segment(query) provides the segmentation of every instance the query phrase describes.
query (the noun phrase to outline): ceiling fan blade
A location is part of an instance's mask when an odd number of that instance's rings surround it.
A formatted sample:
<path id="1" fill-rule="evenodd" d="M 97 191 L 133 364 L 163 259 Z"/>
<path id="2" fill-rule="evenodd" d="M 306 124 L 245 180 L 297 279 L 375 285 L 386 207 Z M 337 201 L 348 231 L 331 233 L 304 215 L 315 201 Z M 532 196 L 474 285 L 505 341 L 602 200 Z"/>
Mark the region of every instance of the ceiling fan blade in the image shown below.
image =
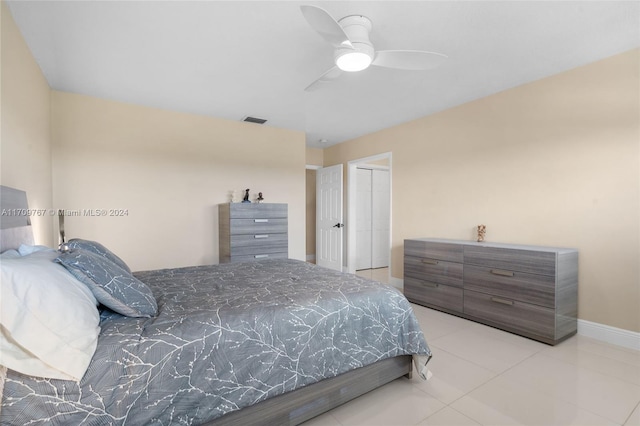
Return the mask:
<path id="1" fill-rule="evenodd" d="M 335 65 L 334 67 L 325 72 L 322 76 L 313 82 L 303 90 L 308 91 L 312 91 L 319 87 L 320 83 L 329 81 L 337 79 L 343 72 Z"/>
<path id="2" fill-rule="evenodd" d="M 377 51 L 372 64 L 377 66 L 397 69 L 410 70 L 429 70 L 435 68 L 444 62 L 448 57 L 443 54 L 433 52 L 404 50 L 387 50 L 385 51 Z"/>
<path id="3" fill-rule="evenodd" d="M 340 25 L 328 12 L 321 8 L 315 6 L 303 5 L 300 8 L 305 18 L 311 27 L 323 37 L 328 42 L 337 47 L 353 47 L 346 33 Z"/>

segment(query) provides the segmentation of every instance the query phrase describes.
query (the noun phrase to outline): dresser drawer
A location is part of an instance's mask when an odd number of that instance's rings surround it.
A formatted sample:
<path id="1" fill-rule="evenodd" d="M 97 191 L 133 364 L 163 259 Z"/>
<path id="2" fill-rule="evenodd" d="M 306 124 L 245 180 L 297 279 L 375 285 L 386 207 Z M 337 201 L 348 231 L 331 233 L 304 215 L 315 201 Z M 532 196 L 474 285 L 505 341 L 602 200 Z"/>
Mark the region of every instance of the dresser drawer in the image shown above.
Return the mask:
<path id="1" fill-rule="evenodd" d="M 266 218 L 287 218 L 287 204 L 267 203 L 269 204 L 245 203 L 234 203 L 229 205 L 229 214 L 230 218 L 235 219 Z"/>
<path id="2" fill-rule="evenodd" d="M 258 218 L 254 219 L 230 219 L 230 225 L 231 235 L 242 234 L 263 234 L 286 233 L 288 226 L 288 220 L 281 218 L 272 219 L 270 218 Z"/>
<path id="3" fill-rule="evenodd" d="M 405 277 L 404 282 L 404 293 L 406 298 L 417 303 L 457 312 L 462 312 L 463 306 L 463 290 L 459 288 L 417 279 L 409 277 Z"/>
<path id="4" fill-rule="evenodd" d="M 234 254 L 243 255 L 265 253 L 288 252 L 288 234 L 251 234 L 249 235 L 232 235 L 230 239 L 231 246 L 231 250 Z"/>
<path id="5" fill-rule="evenodd" d="M 493 268 L 483 267 L 465 264 L 464 267 L 464 288 L 497 296 L 543 306 L 551 308 L 555 308 L 555 281 L 554 277 L 546 275 L 537 275 L 516 271 L 511 271 Z"/>
<path id="6" fill-rule="evenodd" d="M 221 263 L 232 262 L 242 262 L 273 258 L 288 258 L 288 221 L 287 216 L 288 208 L 286 203 L 225 203 L 218 206 L 219 233 L 219 258 Z"/>
<path id="7" fill-rule="evenodd" d="M 460 263 L 455 263 L 434 259 L 409 256 L 404 256 L 404 273 L 405 277 L 410 277 L 420 279 L 427 276 L 429 281 L 436 283 L 460 287 L 463 285 L 463 265 Z"/>
<path id="8" fill-rule="evenodd" d="M 418 240 L 404 240 L 404 255 L 406 256 L 421 257 L 446 261 L 462 263 L 463 261 L 463 246 L 459 244 L 453 244 L 438 242 Z"/>
<path id="9" fill-rule="evenodd" d="M 539 251 L 504 248 L 464 245 L 464 263 L 493 268 L 537 274 L 555 276 L 556 270 L 556 253 L 549 251 Z"/>
<path id="10" fill-rule="evenodd" d="M 555 310 L 539 306 L 468 290 L 464 290 L 464 314 L 473 318 L 486 321 L 489 325 L 493 325 L 511 331 L 528 335 L 539 336 L 545 339 L 554 339 L 555 329 Z"/>
<path id="11" fill-rule="evenodd" d="M 259 260 L 279 258 L 284 258 L 284 259 L 288 258 L 288 253 L 284 252 L 280 253 L 257 253 L 249 255 L 237 255 L 234 253 L 230 258 L 230 262 L 242 262 Z"/>

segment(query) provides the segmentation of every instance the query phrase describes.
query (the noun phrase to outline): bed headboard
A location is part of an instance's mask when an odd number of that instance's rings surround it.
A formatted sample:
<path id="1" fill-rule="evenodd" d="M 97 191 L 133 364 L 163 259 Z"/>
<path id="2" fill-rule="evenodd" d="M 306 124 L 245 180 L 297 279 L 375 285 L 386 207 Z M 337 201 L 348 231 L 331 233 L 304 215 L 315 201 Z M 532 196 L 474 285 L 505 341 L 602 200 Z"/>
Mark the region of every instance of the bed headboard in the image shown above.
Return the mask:
<path id="1" fill-rule="evenodd" d="M 33 234 L 30 217 L 28 214 L 27 192 L 4 186 L 0 186 L 0 207 L 1 211 L 0 218 L 0 252 L 10 249 L 17 249 L 22 244 L 34 244 Z"/>

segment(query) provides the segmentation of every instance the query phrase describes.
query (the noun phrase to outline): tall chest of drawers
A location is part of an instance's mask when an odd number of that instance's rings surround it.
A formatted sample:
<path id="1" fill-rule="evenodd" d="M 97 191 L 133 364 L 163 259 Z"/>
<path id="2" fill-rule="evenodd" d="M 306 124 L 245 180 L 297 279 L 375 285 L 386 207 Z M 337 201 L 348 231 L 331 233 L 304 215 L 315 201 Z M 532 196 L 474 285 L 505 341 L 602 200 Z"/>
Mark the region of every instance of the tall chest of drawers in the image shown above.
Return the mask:
<path id="1" fill-rule="evenodd" d="M 220 263 L 249 261 L 270 258 L 288 258 L 288 204 L 276 203 L 227 203 L 219 205 L 219 251 Z"/>
<path id="2" fill-rule="evenodd" d="M 480 322 L 550 344 L 556 344 L 577 332 L 578 251 L 573 249 L 493 243 L 477 243 L 464 241 L 424 238 L 405 240 L 404 275 L 405 296 L 413 302 Z"/>

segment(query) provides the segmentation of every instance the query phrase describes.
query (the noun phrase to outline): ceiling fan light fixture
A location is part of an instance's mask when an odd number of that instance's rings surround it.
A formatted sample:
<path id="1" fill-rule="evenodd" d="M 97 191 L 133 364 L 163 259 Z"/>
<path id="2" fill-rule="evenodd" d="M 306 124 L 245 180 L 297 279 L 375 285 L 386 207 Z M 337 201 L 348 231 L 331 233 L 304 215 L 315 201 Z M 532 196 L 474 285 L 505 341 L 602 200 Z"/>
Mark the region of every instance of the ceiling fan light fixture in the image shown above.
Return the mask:
<path id="1" fill-rule="evenodd" d="M 350 50 L 352 51 L 347 51 L 340 55 L 336 59 L 336 65 L 342 70 L 348 72 L 354 72 L 361 71 L 369 67 L 372 61 L 372 57 L 366 53 L 357 51 Z"/>
<path id="2" fill-rule="evenodd" d="M 361 71 L 369 67 L 373 60 L 374 54 L 374 50 L 372 45 L 368 43 L 354 42 L 354 49 L 337 49 L 335 56 L 335 63 L 340 70 L 348 72 L 354 72 Z"/>

